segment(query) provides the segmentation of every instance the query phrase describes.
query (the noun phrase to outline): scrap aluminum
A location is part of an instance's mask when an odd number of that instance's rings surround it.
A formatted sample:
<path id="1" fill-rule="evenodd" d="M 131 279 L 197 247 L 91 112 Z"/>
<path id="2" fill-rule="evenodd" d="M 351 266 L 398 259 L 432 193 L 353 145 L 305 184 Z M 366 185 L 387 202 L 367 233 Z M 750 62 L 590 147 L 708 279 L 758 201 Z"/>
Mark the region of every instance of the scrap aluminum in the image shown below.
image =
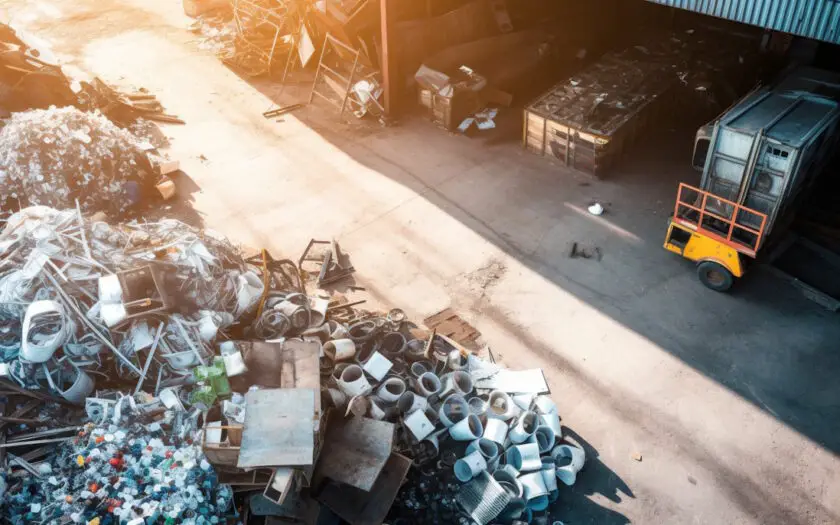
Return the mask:
<path id="1" fill-rule="evenodd" d="M 115 226 L 82 218 L 78 210 L 61 211 L 40 206 L 23 209 L 9 218 L 0 236 L 0 349 L 13 379 L 26 388 L 48 387 L 72 402 L 82 402 L 98 377 L 132 379 L 146 375 L 136 353 L 156 344 L 166 365 L 159 368 L 163 378 L 183 373 L 213 354 L 211 344 L 218 332 L 255 305 L 263 286 L 247 268 L 237 249 L 226 240 L 171 219 L 153 223 L 134 222 Z M 120 322 L 120 310 L 102 293 L 101 278 L 150 264 L 165 268 L 166 286 L 185 313 Z M 147 389 L 156 388 L 155 381 L 148 381 Z"/>
<path id="2" fill-rule="evenodd" d="M 144 187 L 154 184 L 151 167 L 145 159 L 144 149 L 151 149 L 129 132 L 119 128 L 98 112 L 84 112 L 72 107 L 25 111 L 14 114 L 0 130 L 0 202 L 7 200 L 25 205 L 46 205 L 56 207 L 71 207 L 77 199 L 83 210 L 103 210 L 116 214 L 122 212 L 139 200 Z"/>

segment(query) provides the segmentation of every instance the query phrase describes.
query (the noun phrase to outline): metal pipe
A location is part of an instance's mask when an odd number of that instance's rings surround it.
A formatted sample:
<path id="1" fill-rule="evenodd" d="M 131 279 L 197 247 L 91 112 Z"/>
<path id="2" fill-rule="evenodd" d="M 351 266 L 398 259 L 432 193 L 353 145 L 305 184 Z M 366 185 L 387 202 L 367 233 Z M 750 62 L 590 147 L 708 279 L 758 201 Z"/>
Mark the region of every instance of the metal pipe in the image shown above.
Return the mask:
<path id="1" fill-rule="evenodd" d="M 419 377 L 426 373 L 430 372 L 434 373 L 434 366 L 430 362 L 426 361 L 417 361 L 412 363 L 409 370 L 412 376 Z"/>
<path id="2" fill-rule="evenodd" d="M 519 477 L 519 473 L 512 465 L 505 465 L 495 470 L 492 475 L 501 486 L 510 493 L 513 498 L 519 498 L 523 497 L 524 489 L 521 483 L 517 478 Z"/>
<path id="3" fill-rule="evenodd" d="M 468 405 L 465 399 L 461 395 L 453 394 L 445 400 L 441 405 L 438 412 L 440 421 L 447 427 L 451 427 L 461 421 L 468 417 L 469 411 Z"/>
<path id="4" fill-rule="evenodd" d="M 386 403 L 392 404 L 397 402 L 406 391 L 406 384 L 402 379 L 395 377 L 388 378 L 382 383 L 377 391 L 377 397 Z"/>
<path id="5" fill-rule="evenodd" d="M 548 396 L 544 395 L 540 395 L 535 398 L 533 402 L 534 410 L 539 414 L 557 414 L 557 407 L 554 401 Z"/>
<path id="6" fill-rule="evenodd" d="M 534 434 L 541 453 L 548 453 L 554 445 L 556 440 L 556 435 L 551 427 L 541 425 L 536 430 Z"/>
<path id="7" fill-rule="evenodd" d="M 532 472 L 534 473 L 524 474 L 518 478 L 522 484 L 524 491 L 524 498 L 528 501 L 532 500 L 541 496 L 547 496 L 548 492 L 549 492 L 543 480 L 542 472 Z"/>
<path id="8" fill-rule="evenodd" d="M 512 426 L 508 435 L 512 443 L 517 444 L 523 443 L 536 433 L 539 421 L 537 414 L 531 411 L 526 411 L 520 415 L 515 425 Z"/>
<path id="9" fill-rule="evenodd" d="M 555 439 L 559 439 L 562 438 L 562 429 L 559 416 L 556 414 L 543 414 L 539 416 L 540 422 L 540 426 L 545 426 L 550 427 L 553 431 L 555 435 Z"/>
<path id="10" fill-rule="evenodd" d="M 365 376 L 362 368 L 357 365 L 350 365 L 343 370 L 338 381 L 339 388 L 347 395 L 353 397 L 368 394 L 372 387 Z"/>
<path id="11" fill-rule="evenodd" d="M 487 461 L 479 451 L 473 451 L 457 461 L 454 466 L 454 472 L 457 479 L 462 482 L 470 481 L 471 479 L 481 472 L 487 469 Z"/>
<path id="12" fill-rule="evenodd" d="M 555 462 L 557 478 L 569 487 L 575 483 L 577 474 L 582 468 L 585 462 L 585 452 L 581 448 L 569 445 L 559 445 L 552 450 L 551 455 Z"/>
<path id="13" fill-rule="evenodd" d="M 538 446 L 532 443 L 525 443 L 527 444 L 517 445 L 510 448 L 506 452 L 506 463 L 521 472 L 537 471 L 542 469 L 542 463 Z"/>
<path id="14" fill-rule="evenodd" d="M 485 414 L 487 410 L 487 402 L 479 397 L 471 397 L 468 401 L 470 412 L 478 416 L 481 416 Z"/>
<path id="15" fill-rule="evenodd" d="M 455 371 L 442 376 L 443 388 L 440 394 L 442 398 L 452 394 L 457 394 L 463 396 L 465 396 L 471 393 L 473 389 L 473 382 L 472 378 L 468 373 L 461 371 Z"/>
<path id="16" fill-rule="evenodd" d="M 519 411 L 518 407 L 513 402 L 513 401 L 507 393 L 497 390 L 490 393 L 487 414 L 488 418 L 494 418 L 504 420 L 508 420 L 518 415 Z"/>
<path id="17" fill-rule="evenodd" d="M 404 414 L 410 414 L 415 411 L 425 408 L 428 404 L 427 399 L 411 391 L 407 391 L 402 394 L 397 402 L 397 407 L 400 412 Z"/>
<path id="18" fill-rule="evenodd" d="M 480 419 L 476 415 L 469 414 L 458 422 L 449 427 L 450 436 L 457 441 L 471 441 L 479 438 L 483 432 L 483 426 Z"/>
<path id="19" fill-rule="evenodd" d="M 415 390 L 418 393 L 422 396 L 427 398 L 437 394 L 442 387 L 440 379 L 432 372 L 426 372 L 413 381 Z"/>
<path id="20" fill-rule="evenodd" d="M 331 360 L 336 363 L 352 359 L 356 353 L 356 347 L 354 342 L 350 338 L 344 339 L 331 340 L 325 343 L 323 347 L 324 354 Z"/>
<path id="21" fill-rule="evenodd" d="M 483 437 L 493 441 L 501 445 L 503 445 L 508 432 L 508 426 L 506 422 L 499 419 L 494 419 L 488 418 L 486 422 Z"/>

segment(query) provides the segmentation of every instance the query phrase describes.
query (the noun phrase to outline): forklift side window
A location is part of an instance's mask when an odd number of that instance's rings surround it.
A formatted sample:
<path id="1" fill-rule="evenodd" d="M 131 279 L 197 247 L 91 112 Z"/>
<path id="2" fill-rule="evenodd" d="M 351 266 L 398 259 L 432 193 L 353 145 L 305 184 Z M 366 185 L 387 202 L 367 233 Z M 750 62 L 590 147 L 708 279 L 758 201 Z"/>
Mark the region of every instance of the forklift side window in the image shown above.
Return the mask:
<path id="1" fill-rule="evenodd" d="M 770 171 L 764 170 L 757 170 L 752 183 L 752 189 L 759 192 L 772 197 L 778 197 L 781 193 L 783 182 L 783 177 L 780 175 Z"/>
<path id="2" fill-rule="evenodd" d="M 705 166 L 708 152 L 710 145 L 710 139 L 706 138 L 698 138 L 695 143 L 695 145 L 692 163 L 695 170 L 703 172 Z"/>

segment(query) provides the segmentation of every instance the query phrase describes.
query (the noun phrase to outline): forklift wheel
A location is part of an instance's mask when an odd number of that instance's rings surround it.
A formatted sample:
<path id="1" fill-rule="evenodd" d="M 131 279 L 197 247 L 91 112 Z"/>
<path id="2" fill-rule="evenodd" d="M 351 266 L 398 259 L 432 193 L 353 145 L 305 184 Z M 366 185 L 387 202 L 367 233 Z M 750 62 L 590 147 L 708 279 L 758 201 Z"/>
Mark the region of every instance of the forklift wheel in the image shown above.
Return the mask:
<path id="1" fill-rule="evenodd" d="M 707 288 L 719 292 L 725 292 L 729 290 L 733 284 L 734 278 L 731 272 L 723 266 L 718 263 L 710 261 L 706 261 L 698 264 L 697 269 L 698 278 Z"/>

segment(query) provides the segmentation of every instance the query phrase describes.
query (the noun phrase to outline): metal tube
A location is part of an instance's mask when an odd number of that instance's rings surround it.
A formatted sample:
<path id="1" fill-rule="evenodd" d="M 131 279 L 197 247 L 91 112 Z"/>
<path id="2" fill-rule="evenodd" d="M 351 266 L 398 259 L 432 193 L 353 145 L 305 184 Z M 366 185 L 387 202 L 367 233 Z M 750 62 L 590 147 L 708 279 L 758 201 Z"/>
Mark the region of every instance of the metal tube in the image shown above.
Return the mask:
<path id="1" fill-rule="evenodd" d="M 534 473 L 524 474 L 518 478 L 522 484 L 524 491 L 524 498 L 529 501 L 542 496 L 547 496 L 548 492 L 549 492 L 543 480 L 543 476 L 541 472 L 532 472 Z"/>
<path id="2" fill-rule="evenodd" d="M 442 403 L 438 412 L 440 421 L 447 427 L 451 427 L 461 421 L 468 417 L 469 411 L 468 405 L 465 399 L 461 395 L 453 394 Z M 483 432 L 483 428 L 479 433 Z"/>
<path id="3" fill-rule="evenodd" d="M 506 460 L 507 464 L 520 471 L 524 472 L 542 470 L 542 463 L 538 446 L 532 443 L 525 443 L 527 444 L 517 445 L 510 448 L 506 451 Z"/>
<path id="4" fill-rule="evenodd" d="M 485 425 L 483 437 L 502 445 L 504 444 L 508 429 L 507 423 L 499 419 L 494 419 L 488 418 Z"/>
<path id="5" fill-rule="evenodd" d="M 511 429 L 509 435 L 511 442 L 517 444 L 524 443 L 529 438 L 534 435 L 538 427 L 539 420 L 537 414 L 531 411 L 526 411 L 521 414 L 516 423 Z"/>
<path id="6" fill-rule="evenodd" d="M 483 426 L 480 419 L 477 416 L 470 414 L 455 424 L 449 427 L 450 436 L 457 441 L 471 441 L 479 438 L 483 432 Z"/>
<path id="7" fill-rule="evenodd" d="M 51 282 L 56 289 L 57 293 L 62 297 L 67 305 L 78 315 L 83 323 L 90 329 L 92 333 L 104 343 L 108 348 L 112 350 L 118 359 L 119 359 L 135 373 L 141 376 L 141 370 L 134 365 L 130 360 L 121 354 L 115 346 L 96 329 L 93 325 L 71 300 L 52 276 L 47 272 L 42 272 Z"/>
<path id="8" fill-rule="evenodd" d="M 140 378 L 134 392 L 136 395 L 140 390 L 144 381 L 158 345 L 163 329 L 165 323 L 160 323 L 151 347 L 144 367 Z"/>
<path id="9" fill-rule="evenodd" d="M 482 471 L 487 469 L 487 461 L 479 451 L 475 451 L 456 461 L 454 468 L 455 475 L 459 481 L 466 482 L 470 480 Z"/>
<path id="10" fill-rule="evenodd" d="M 371 386 L 364 374 L 361 367 L 357 365 L 350 365 L 344 369 L 338 382 L 339 387 L 346 395 L 353 397 L 366 394 L 371 391 Z"/>
<path id="11" fill-rule="evenodd" d="M 392 404 L 397 402 L 406 391 L 406 384 L 402 379 L 395 377 L 389 377 L 380 386 L 376 393 L 377 397 L 386 403 Z"/>

